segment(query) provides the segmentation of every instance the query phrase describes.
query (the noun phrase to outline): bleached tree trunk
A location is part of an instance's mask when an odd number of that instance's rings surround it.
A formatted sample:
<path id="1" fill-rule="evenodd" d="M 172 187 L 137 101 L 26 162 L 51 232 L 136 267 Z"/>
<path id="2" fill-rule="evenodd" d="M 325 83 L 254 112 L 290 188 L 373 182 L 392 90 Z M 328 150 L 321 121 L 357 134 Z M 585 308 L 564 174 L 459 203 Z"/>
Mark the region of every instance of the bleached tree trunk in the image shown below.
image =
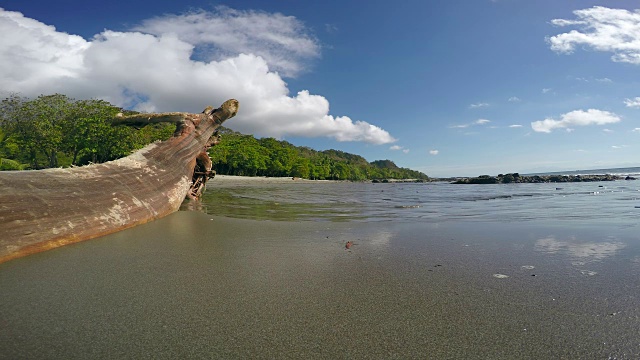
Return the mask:
<path id="1" fill-rule="evenodd" d="M 210 160 L 207 153 L 208 148 L 217 142 L 215 131 L 224 121 L 236 115 L 239 105 L 236 100 L 228 100 L 217 109 L 209 107 L 201 114 L 183 113 L 141 114 L 113 119 L 114 125 L 143 125 L 160 122 L 175 122 L 177 126 L 176 133 L 168 140 L 151 144 L 127 157 L 101 164 L 60 169 L 0 172 L 0 263 L 11 259 L 112 233 L 165 216 L 177 210 L 185 197 L 198 199 L 202 193 L 206 180 L 212 176 Z"/>

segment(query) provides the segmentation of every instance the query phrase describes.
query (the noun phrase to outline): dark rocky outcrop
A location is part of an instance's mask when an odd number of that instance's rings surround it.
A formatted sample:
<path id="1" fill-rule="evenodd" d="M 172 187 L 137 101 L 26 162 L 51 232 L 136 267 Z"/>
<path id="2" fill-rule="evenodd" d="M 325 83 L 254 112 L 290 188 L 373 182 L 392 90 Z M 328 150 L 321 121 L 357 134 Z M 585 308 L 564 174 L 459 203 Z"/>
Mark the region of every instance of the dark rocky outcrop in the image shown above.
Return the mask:
<path id="1" fill-rule="evenodd" d="M 510 174 L 500 174 L 495 177 L 484 175 L 472 178 L 461 178 L 451 182 L 454 184 L 495 184 L 518 183 L 552 183 L 575 182 L 589 182 L 604 181 L 627 180 L 635 180 L 635 178 L 629 176 L 625 177 L 610 174 L 596 175 L 538 175 L 524 176 L 517 173 Z"/>

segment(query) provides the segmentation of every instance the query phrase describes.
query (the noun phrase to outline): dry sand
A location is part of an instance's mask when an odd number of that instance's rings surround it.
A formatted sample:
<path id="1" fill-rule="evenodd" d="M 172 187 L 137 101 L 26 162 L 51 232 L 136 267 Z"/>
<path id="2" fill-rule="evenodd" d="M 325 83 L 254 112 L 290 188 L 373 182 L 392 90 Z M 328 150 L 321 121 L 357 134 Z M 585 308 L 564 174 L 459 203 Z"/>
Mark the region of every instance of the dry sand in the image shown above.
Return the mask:
<path id="1" fill-rule="evenodd" d="M 181 358 L 381 358 L 486 359 L 639 358 L 637 279 L 592 267 L 608 276 L 591 276 L 509 244 L 506 239 L 515 231 L 522 236 L 532 229 L 507 228 L 491 233 L 491 226 L 446 228 L 384 223 L 279 222 L 220 218 L 196 212 L 179 212 L 157 221 L 111 235 L 0 264 L 0 358 L 14 359 Z M 354 243 L 349 251 L 344 247 L 348 240 Z M 501 279 L 493 274 L 504 274 L 510 277 Z"/>

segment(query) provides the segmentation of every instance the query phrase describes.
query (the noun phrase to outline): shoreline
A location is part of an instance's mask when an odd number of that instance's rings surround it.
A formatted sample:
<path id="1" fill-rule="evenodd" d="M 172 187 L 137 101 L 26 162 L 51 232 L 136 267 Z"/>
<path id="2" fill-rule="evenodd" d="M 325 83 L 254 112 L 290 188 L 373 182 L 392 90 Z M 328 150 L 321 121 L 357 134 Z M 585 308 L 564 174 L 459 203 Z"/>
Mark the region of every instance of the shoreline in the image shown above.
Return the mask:
<path id="1" fill-rule="evenodd" d="M 220 180 L 220 183 L 227 184 L 231 182 L 235 182 L 243 184 L 250 183 L 290 183 L 294 182 L 309 183 L 340 183 L 344 182 L 359 183 L 379 183 L 383 182 L 394 183 L 410 183 L 419 182 L 415 179 L 396 179 L 374 180 L 364 180 L 360 181 L 346 180 L 325 180 L 327 179 L 318 180 L 295 177 L 273 177 L 255 176 L 221 175 L 217 175 L 210 181 L 214 182 Z"/>
<path id="2" fill-rule="evenodd" d="M 216 175 L 211 181 L 225 186 L 234 183 L 238 185 L 278 183 L 339 183 L 343 182 L 360 183 L 415 183 L 446 182 L 454 184 L 507 184 L 546 183 L 598 182 L 625 181 L 638 180 L 634 177 L 605 174 L 567 175 L 521 175 L 514 173 L 495 176 L 484 175 L 476 177 L 431 178 L 429 181 L 419 181 L 415 179 L 395 179 L 373 180 L 354 181 L 348 180 L 312 180 L 303 178 L 289 177 L 275 177 L 224 175 Z"/>
<path id="3" fill-rule="evenodd" d="M 302 178 L 288 177 L 268 177 L 254 176 L 256 177 L 249 176 L 227 175 L 217 175 L 212 179 L 210 180 L 212 184 L 217 182 L 221 183 L 226 184 L 233 182 L 238 183 L 282 183 L 303 182 L 307 183 L 326 182 L 337 182 L 340 180 L 311 180 Z"/>

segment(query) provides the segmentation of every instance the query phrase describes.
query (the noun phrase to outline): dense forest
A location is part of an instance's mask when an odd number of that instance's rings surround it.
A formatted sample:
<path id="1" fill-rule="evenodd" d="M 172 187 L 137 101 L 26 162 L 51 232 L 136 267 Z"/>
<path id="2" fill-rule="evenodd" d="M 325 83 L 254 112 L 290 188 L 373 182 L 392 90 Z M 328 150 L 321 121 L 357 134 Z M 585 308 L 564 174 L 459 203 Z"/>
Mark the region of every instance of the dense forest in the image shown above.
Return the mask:
<path id="1" fill-rule="evenodd" d="M 382 160 L 369 163 L 366 159 L 360 156 L 336 150 L 317 151 L 306 147 L 295 146 L 285 141 L 281 141 L 271 138 L 265 138 L 257 139 L 251 135 L 244 135 L 224 128 L 221 132 L 222 138 L 221 143 L 213 148 L 210 155 L 213 162 L 213 168 L 220 174 L 255 176 L 270 176 L 279 177 L 286 176 L 313 179 L 353 180 L 382 179 L 407 179 L 428 180 L 427 175 L 417 171 L 397 167 L 391 160 Z"/>
<path id="2" fill-rule="evenodd" d="M 76 166 L 109 161 L 122 157 L 156 140 L 169 138 L 175 129 L 175 125 L 167 124 L 148 126 L 139 130 L 123 126 L 111 126 L 111 119 L 119 112 L 129 114 L 134 112 L 125 111 L 102 100 L 76 100 L 60 94 L 44 95 L 34 99 L 27 99 L 14 94 L 3 100 L 0 104 L 0 170 L 40 169 L 54 167 Z"/>
<path id="3" fill-rule="evenodd" d="M 119 111 L 128 114 L 135 112 L 125 111 L 102 100 L 76 100 L 60 94 L 43 95 L 35 99 L 27 99 L 14 94 L 3 100 L 0 105 L 0 170 L 39 169 L 53 167 L 77 166 L 108 161 L 123 157 L 153 141 L 168 139 L 176 128 L 171 124 L 157 124 L 139 129 L 123 126 L 112 126 L 110 121 Z M 271 138 L 256 139 L 253 135 L 245 135 L 222 127 L 220 144 L 210 150 L 214 168 L 220 174 L 255 176 L 275 176 L 341 180 L 409 179 L 428 180 L 427 175 L 417 171 L 397 167 L 391 160 L 381 160 L 370 162 L 360 156 L 336 150 L 317 151 L 306 147 L 300 147 Z"/>

